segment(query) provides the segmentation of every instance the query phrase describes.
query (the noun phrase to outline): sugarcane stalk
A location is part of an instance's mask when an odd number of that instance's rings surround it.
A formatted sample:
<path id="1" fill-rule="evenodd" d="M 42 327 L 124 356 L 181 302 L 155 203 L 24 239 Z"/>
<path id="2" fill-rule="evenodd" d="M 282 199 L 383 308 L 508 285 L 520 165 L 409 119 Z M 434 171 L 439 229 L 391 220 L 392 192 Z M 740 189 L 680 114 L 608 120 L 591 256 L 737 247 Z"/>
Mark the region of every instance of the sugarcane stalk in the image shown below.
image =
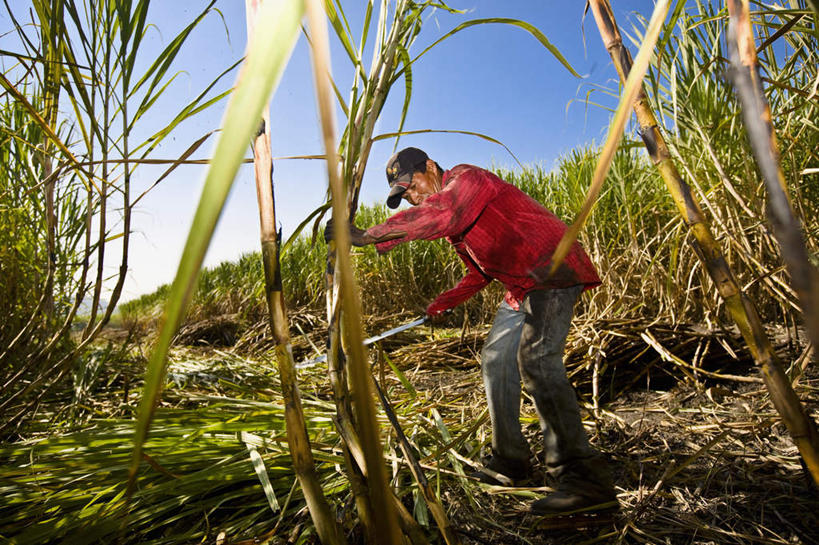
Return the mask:
<path id="1" fill-rule="evenodd" d="M 694 250 L 715 284 L 760 370 L 772 400 L 807 464 L 814 481 L 819 482 L 819 436 L 814 422 L 809 418 L 788 379 L 764 329 L 754 304 L 741 290 L 713 235 L 698 203 L 688 184 L 682 179 L 672 159 L 644 90 L 642 87 L 633 107 L 648 154 L 658 169 L 682 217 L 694 236 Z M 605 46 L 609 52 L 621 81 L 625 82 L 632 63 L 630 53 L 624 46 L 608 0 L 588 0 Z"/>
<path id="2" fill-rule="evenodd" d="M 99 223 L 97 239 L 97 267 L 92 298 L 92 305 L 88 322 L 83 332 L 83 340 L 93 338 L 92 331 L 95 325 L 102 291 L 105 254 L 105 244 L 107 225 L 107 219 L 109 163 L 109 151 L 108 146 L 104 144 L 101 148 L 101 176 L 99 210 Z M 111 57 L 113 47 L 113 38 L 110 34 L 110 30 L 106 30 L 102 37 L 104 41 L 104 49 L 102 75 L 106 90 L 112 83 Z M 112 98 L 110 94 L 106 92 L 102 97 L 103 109 L 102 135 L 101 142 L 106 143 L 110 141 L 109 135 L 110 125 L 110 105 Z M 105 10 L 104 17 L 111 18 L 110 10 Z M 110 22 L 106 22 L 105 28 L 110 29 Z"/>
<path id="3" fill-rule="evenodd" d="M 264 130 L 256 137 L 254 145 L 254 158 L 261 227 L 261 244 L 265 278 L 265 290 L 268 307 L 269 324 L 276 346 L 276 356 L 285 408 L 285 418 L 288 443 L 295 471 L 303 492 L 312 519 L 322 543 L 329 544 L 345 543 L 341 530 L 338 526 L 323 493 L 315 467 L 303 413 L 289 333 L 289 329 L 283 294 L 279 256 L 279 238 L 275 228 L 274 200 L 271 182 L 272 163 L 269 145 L 269 124 L 265 113 Z"/>
<path id="4" fill-rule="evenodd" d="M 344 444 L 349 447 L 344 451 L 351 456 L 350 462 L 361 468 L 366 468 L 365 460 L 358 436 L 349 420 L 342 420 L 336 416 L 335 422 L 339 435 L 342 439 Z M 422 528 L 408 511 L 393 490 L 392 493 L 392 501 L 399 515 L 399 523 L 402 530 L 412 543 L 418 545 L 428 543 Z M 366 472 L 364 472 L 362 477 L 366 478 Z"/>
<path id="5" fill-rule="evenodd" d="M 326 312 L 328 319 L 327 355 L 328 375 L 337 412 L 336 425 L 339 430 L 343 427 L 354 428 L 355 424 L 341 339 L 340 316 L 338 303 L 339 299 L 339 288 L 336 270 L 336 243 L 332 239 L 327 245 L 327 261 L 325 279 Z M 356 457 L 356 452 L 350 452 L 359 447 L 346 441 L 344 435 L 340 434 L 342 438 L 341 447 L 345 463 L 344 470 L 350 483 L 360 521 L 367 535 L 367 541 L 372 542 L 375 538 L 375 530 L 373 515 L 368 494 L 363 457 Z M 359 106 L 363 107 L 364 99 L 357 99 L 359 73 L 357 71 L 350 91 L 348 115 L 352 118 Z M 355 124 L 350 124 L 344 142 L 348 156 L 354 156 L 353 143 L 357 141 L 357 132 Z M 345 163 L 345 179 L 348 179 Z"/>
<path id="6" fill-rule="evenodd" d="M 62 72 L 61 56 L 58 50 L 63 22 L 63 7 L 61 3 L 56 3 L 48 8 L 49 23 L 47 28 L 42 28 L 43 48 L 45 56 L 44 63 L 44 87 L 43 91 L 44 119 L 54 133 L 56 130 Z M 45 134 L 39 154 L 44 181 L 44 191 L 46 216 L 46 264 L 47 276 L 44 291 L 45 299 L 44 310 L 49 329 L 55 313 L 53 288 L 56 271 L 56 250 L 57 216 L 55 208 L 56 176 L 52 176 L 53 164 L 51 153 L 52 145 L 50 139 Z"/>
<path id="7" fill-rule="evenodd" d="M 743 119 L 753 152 L 768 193 L 768 215 L 784 261 L 791 278 L 791 282 L 800 302 L 808 336 L 814 346 L 819 346 L 819 271 L 810 264 L 800 221 L 793 211 L 784 174 L 780 164 L 778 146 L 770 109 L 762 85 L 752 31 L 748 1 L 729 0 L 727 4 L 730 18 L 728 38 L 732 68 L 730 72 L 736 92 L 742 106 Z"/>
<path id="8" fill-rule="evenodd" d="M 301 486 L 308 509 L 320 540 L 325 544 L 340 545 L 346 543 L 343 533 L 337 522 L 323 493 L 315 467 L 303 413 L 289 333 L 289 327 L 283 294 L 279 254 L 279 237 L 275 227 L 275 204 L 272 181 L 273 164 L 270 143 L 269 114 L 266 108 L 262 115 L 262 125 L 254 140 L 254 168 L 260 219 L 261 244 L 265 278 L 265 291 L 268 307 L 269 324 L 276 346 L 276 356 L 285 410 L 286 433 L 294 470 Z M 254 19 L 260 0 L 246 0 L 248 39 L 254 31 Z"/>
<path id="9" fill-rule="evenodd" d="M 344 190 L 339 174 L 337 157 L 335 151 L 335 125 L 333 111 L 333 99 L 327 75 L 330 73 L 329 43 L 324 10 L 319 0 L 307 0 L 305 4 L 312 39 L 311 45 L 316 91 L 320 115 L 335 225 L 341 226 L 336 232 L 336 261 L 339 283 L 343 325 L 349 359 L 353 401 L 362 440 L 371 506 L 373 511 L 376 543 L 387 545 L 399 545 L 402 541 L 396 512 L 390 499 L 391 493 L 387 479 L 374 404 L 370 390 L 369 373 L 367 366 L 361 324 L 360 300 L 349 254 L 350 238 L 346 226 L 348 219 Z"/>
<path id="10" fill-rule="evenodd" d="M 120 106 L 122 133 L 119 139 L 122 150 L 123 182 L 120 192 L 123 200 L 122 209 L 122 221 L 123 229 L 121 245 L 121 254 L 116 283 L 111 291 L 105 310 L 101 318 L 96 320 L 100 299 L 100 286 L 99 280 L 95 286 L 95 297 L 91 316 L 88 324 L 83 332 L 83 342 L 94 339 L 109 321 L 121 296 L 128 270 L 128 265 L 133 204 L 131 200 L 131 172 L 130 141 L 131 121 L 128 116 L 128 105 L 126 100 Z M 131 94 L 130 79 L 121 77 L 120 81 L 123 98 Z M 55 334 L 47 350 L 49 351 L 70 325 L 70 321 L 66 319 L 62 329 Z M 104 246 L 108 236 L 104 228 L 101 232 L 100 246 Z M 103 168 L 107 168 L 107 150 L 105 150 L 106 158 L 103 162 Z M 107 174 L 103 176 L 103 189 L 107 184 Z M 71 312 L 76 312 L 80 302 L 76 302 Z M 82 294 L 78 293 L 76 300 L 80 301 Z M 108 36 L 109 47 L 113 39 Z M 109 120 L 106 116 L 106 132 Z M 102 217 L 100 221 L 104 224 Z"/>
<path id="11" fill-rule="evenodd" d="M 332 240 L 327 243 L 327 268 L 325 281 L 328 322 L 327 354 L 328 374 L 338 417 L 334 420 L 339 431 L 343 428 L 355 429 L 355 418 L 353 413 L 345 360 L 341 340 L 339 296 L 339 284 L 337 280 L 336 259 L 336 243 Z M 364 459 L 358 442 L 351 443 L 345 434 L 339 433 L 342 438 L 341 447 L 345 463 L 344 470 L 350 483 L 362 527 L 366 533 L 368 542 L 375 542 L 375 529 L 374 516 L 367 487 Z"/>
<path id="12" fill-rule="evenodd" d="M 338 304 L 338 283 L 335 278 L 336 246 L 334 241 L 330 241 L 328 245 L 327 270 L 326 280 L 327 310 L 329 318 L 327 348 L 328 375 L 331 385 L 337 413 L 336 426 L 339 430 L 343 428 L 353 429 L 355 425 L 344 355 L 341 347 L 340 310 Z M 367 489 L 366 476 L 363 454 L 358 443 L 352 443 L 346 439 L 345 435 L 340 433 L 342 439 L 341 448 L 345 462 L 344 469 L 351 486 L 361 524 L 368 536 L 368 542 L 375 541 L 375 528 L 373 511 Z"/>
<path id="13" fill-rule="evenodd" d="M 340 323 L 339 286 L 336 267 L 336 243 L 332 239 L 328 242 L 327 257 L 327 268 L 325 281 L 328 322 L 327 354 L 328 372 L 337 413 L 335 421 L 337 429 L 355 429 L 355 423 L 346 369 L 346 362 L 342 348 Z M 344 470 L 350 483 L 360 521 L 367 535 L 367 542 L 375 542 L 375 529 L 374 516 L 367 487 L 366 476 L 363 454 L 358 441 L 354 443 L 347 440 L 348 436 L 340 432 L 342 438 L 341 447 L 345 463 Z"/>
<path id="14" fill-rule="evenodd" d="M 375 378 L 371 376 L 373 384 L 388 418 L 395 431 L 400 447 L 430 511 L 432 514 L 447 545 L 460 545 L 460 541 L 454 531 L 443 507 L 428 481 L 396 416 L 389 401 L 384 394 Z"/>
<path id="15" fill-rule="evenodd" d="M 347 181 L 347 210 L 349 221 L 354 217 L 363 173 L 369 154 L 374 123 L 383 104 L 388 88 L 383 82 L 387 80 L 392 68 L 392 59 L 397 41 L 396 25 L 392 27 L 386 42 L 393 45 L 386 47 L 387 59 L 382 48 L 387 26 L 387 3 L 383 1 L 369 79 L 361 68 L 360 74 L 365 85 L 360 97 L 358 93 L 358 71 L 351 89 L 348 114 L 350 121 L 342 149 L 346 149 L 342 170 Z M 329 377 L 337 410 L 337 424 L 351 430 L 355 430 L 358 424 L 353 413 L 344 352 L 345 339 L 341 332 L 342 327 L 339 304 L 339 275 L 336 266 L 337 245 L 335 241 L 329 241 L 328 246 L 326 277 L 326 298 L 328 322 L 327 360 Z M 371 542 L 375 539 L 374 513 L 366 488 L 366 469 L 363 464 L 363 458 L 354 451 L 361 448 L 358 440 L 354 445 L 344 441 L 342 445 L 345 461 L 345 472 L 352 485 L 360 482 L 362 486 L 351 486 L 360 518 Z M 395 14 L 403 13 L 403 2 L 399 2 Z M 384 70 L 385 63 L 389 69 Z M 408 535 L 412 538 L 412 531 Z"/>
<path id="16" fill-rule="evenodd" d="M 122 132 L 120 138 L 122 149 L 123 173 L 123 183 L 121 191 L 122 197 L 122 221 L 123 229 L 121 247 L 121 255 L 116 284 L 110 293 L 109 300 L 102 317 L 91 331 L 86 330 L 87 338 L 94 339 L 110 319 L 122 293 L 128 270 L 132 208 L 130 190 L 131 179 L 130 160 L 130 120 L 128 116 L 127 100 L 124 100 L 120 107 L 121 112 Z M 130 78 L 121 78 L 122 96 L 127 98 L 131 93 Z M 105 243 L 104 239 L 101 244 Z"/>

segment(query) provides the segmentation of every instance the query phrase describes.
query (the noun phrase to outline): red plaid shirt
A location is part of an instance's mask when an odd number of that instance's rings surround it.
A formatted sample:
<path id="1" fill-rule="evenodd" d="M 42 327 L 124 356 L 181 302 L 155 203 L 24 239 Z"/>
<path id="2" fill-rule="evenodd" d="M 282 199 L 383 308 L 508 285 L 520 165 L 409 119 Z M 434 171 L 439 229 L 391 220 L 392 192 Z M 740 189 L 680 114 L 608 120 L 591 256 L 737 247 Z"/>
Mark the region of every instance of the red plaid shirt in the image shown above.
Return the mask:
<path id="1" fill-rule="evenodd" d="M 505 299 L 515 310 L 529 291 L 536 289 L 562 288 L 582 284 L 588 289 L 598 286 L 601 282 L 587 255 L 578 243 L 574 243 L 564 263 L 552 277 L 544 280 L 553 253 L 567 226 L 550 211 L 518 189 L 485 169 L 469 165 L 459 165 L 443 174 L 443 190 L 428 197 L 422 204 L 395 214 L 385 222 L 367 229 L 367 233 L 376 237 L 398 231 L 407 232 L 405 237 L 375 244 L 381 254 L 404 242 L 417 239 L 431 240 L 446 237 L 466 265 L 468 273 L 455 287 L 440 294 L 428 307 L 427 314 L 434 315 L 462 303 L 496 278 L 508 289 Z"/>

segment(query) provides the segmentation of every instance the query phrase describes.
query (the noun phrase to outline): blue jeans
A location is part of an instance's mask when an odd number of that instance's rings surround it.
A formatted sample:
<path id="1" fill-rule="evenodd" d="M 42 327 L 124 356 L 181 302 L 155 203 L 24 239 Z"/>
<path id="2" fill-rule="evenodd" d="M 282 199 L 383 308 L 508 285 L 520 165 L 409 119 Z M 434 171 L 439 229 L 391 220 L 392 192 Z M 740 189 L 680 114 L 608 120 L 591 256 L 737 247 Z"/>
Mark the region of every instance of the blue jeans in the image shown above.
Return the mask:
<path id="1" fill-rule="evenodd" d="M 529 447 L 522 433 L 519 419 L 520 411 L 521 382 L 534 401 L 543 435 L 545 460 L 548 471 L 560 480 L 565 473 L 583 474 L 600 459 L 600 454 L 591 447 L 582 424 L 575 392 L 567 377 L 562 357 L 575 303 L 582 290 L 582 285 L 569 288 L 531 291 L 525 298 L 517 312 L 504 301 L 500 306 L 482 351 L 482 372 L 492 426 L 492 445 L 493 453 L 505 458 L 527 464 L 530 456 Z"/>

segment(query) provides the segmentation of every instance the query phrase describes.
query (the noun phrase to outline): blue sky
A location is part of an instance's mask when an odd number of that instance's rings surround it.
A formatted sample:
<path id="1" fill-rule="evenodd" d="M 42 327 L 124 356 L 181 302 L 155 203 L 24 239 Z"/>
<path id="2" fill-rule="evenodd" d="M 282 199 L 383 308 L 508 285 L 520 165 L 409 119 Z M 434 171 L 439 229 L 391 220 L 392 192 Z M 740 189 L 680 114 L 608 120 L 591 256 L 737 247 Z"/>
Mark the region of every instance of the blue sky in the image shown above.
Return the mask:
<path id="1" fill-rule="evenodd" d="M 540 164 L 550 169 L 560 155 L 578 146 L 603 141 L 610 111 L 583 103 L 589 91 L 591 100 L 612 108 L 617 100 L 600 89 L 617 90 L 616 75 L 590 12 L 583 20 L 584 1 L 507 0 L 451 0 L 448 5 L 467 12 L 457 16 L 438 10 L 426 20 L 414 47 L 415 54 L 449 30 L 468 19 L 495 17 L 522 19 L 538 27 L 565 56 L 582 78 L 573 77 L 533 36 L 516 27 L 494 24 L 469 28 L 438 45 L 413 66 L 413 94 L 405 129 L 450 129 L 480 132 L 505 143 L 523 164 Z M 134 214 L 128 278 L 122 300 L 148 292 L 173 279 L 205 175 L 204 167 L 188 166 L 180 168 L 144 198 Z M 220 13 L 209 14 L 182 50 L 175 67 L 180 73 L 158 107 L 156 120 L 145 120 L 144 135 L 162 124 L 162 114 L 172 115 L 201 91 L 214 77 L 242 55 L 246 40 L 244 1 L 220 0 L 216 5 Z M 270 106 L 273 156 L 322 154 L 307 42 L 301 36 Z M 242 167 L 206 257 L 206 267 L 259 248 L 258 213 L 251 167 Z M 322 161 L 284 160 L 275 162 L 274 178 L 278 219 L 286 236 L 325 199 L 326 175 Z M 459 163 L 517 168 L 513 159 L 502 147 L 471 136 L 446 134 L 403 136 L 398 146 L 419 146 L 446 169 Z M 154 0 L 149 13 L 151 49 L 164 47 L 199 11 L 205 2 Z M 182 125 L 174 138 L 161 147 L 156 156 L 174 158 L 196 139 L 219 126 L 225 105 L 225 101 Z M 392 139 L 374 143 L 363 184 L 361 203 L 374 203 L 386 197 L 384 165 L 394 148 Z M 650 0 L 612 0 L 619 27 L 629 33 L 640 15 L 648 19 L 654 6 Z M 374 134 L 396 131 L 404 97 L 402 80 L 392 91 Z M 333 49 L 333 76 L 346 99 L 352 74 L 350 62 L 337 44 Z M 342 1 L 354 32 L 361 31 L 364 0 Z M 150 186 L 162 170 L 149 168 L 140 171 L 134 181 L 137 188 Z M 119 253 L 113 247 L 109 255 L 111 272 L 115 271 Z M 0 33 L 11 29 L 6 14 L 0 15 Z M 197 156 L 206 158 L 216 140 L 204 145 Z M 235 74 L 223 80 L 223 89 L 233 83 Z M 11 8 L 28 3 L 14 0 Z"/>

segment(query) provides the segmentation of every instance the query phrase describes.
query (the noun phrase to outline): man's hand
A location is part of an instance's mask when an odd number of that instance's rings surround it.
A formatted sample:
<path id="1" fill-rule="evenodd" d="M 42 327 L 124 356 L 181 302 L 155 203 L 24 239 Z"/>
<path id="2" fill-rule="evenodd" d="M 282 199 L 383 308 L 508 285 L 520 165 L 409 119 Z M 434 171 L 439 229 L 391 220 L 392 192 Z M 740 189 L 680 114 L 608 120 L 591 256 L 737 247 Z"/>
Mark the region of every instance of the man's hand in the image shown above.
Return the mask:
<path id="1" fill-rule="evenodd" d="M 374 242 L 374 238 L 366 234 L 366 230 L 362 230 L 351 224 L 350 227 L 350 239 L 353 246 L 361 247 L 370 244 Z"/>
<path id="2" fill-rule="evenodd" d="M 432 314 L 427 314 L 427 321 L 434 325 L 439 325 L 444 323 L 450 312 L 446 311 L 441 311 L 443 312 L 439 312 Z"/>
<path id="3" fill-rule="evenodd" d="M 452 309 L 443 307 L 435 302 L 433 302 L 426 309 L 425 313 L 429 322 L 434 325 L 438 325 L 444 322 L 452 313 Z"/>
<path id="4" fill-rule="evenodd" d="M 366 230 L 359 229 L 354 225 L 349 225 L 349 231 L 351 243 L 354 246 L 361 247 L 373 243 L 374 241 L 373 237 L 366 234 Z M 327 223 L 324 232 L 324 238 L 325 242 L 328 242 L 335 239 L 335 227 L 331 218 Z"/>

